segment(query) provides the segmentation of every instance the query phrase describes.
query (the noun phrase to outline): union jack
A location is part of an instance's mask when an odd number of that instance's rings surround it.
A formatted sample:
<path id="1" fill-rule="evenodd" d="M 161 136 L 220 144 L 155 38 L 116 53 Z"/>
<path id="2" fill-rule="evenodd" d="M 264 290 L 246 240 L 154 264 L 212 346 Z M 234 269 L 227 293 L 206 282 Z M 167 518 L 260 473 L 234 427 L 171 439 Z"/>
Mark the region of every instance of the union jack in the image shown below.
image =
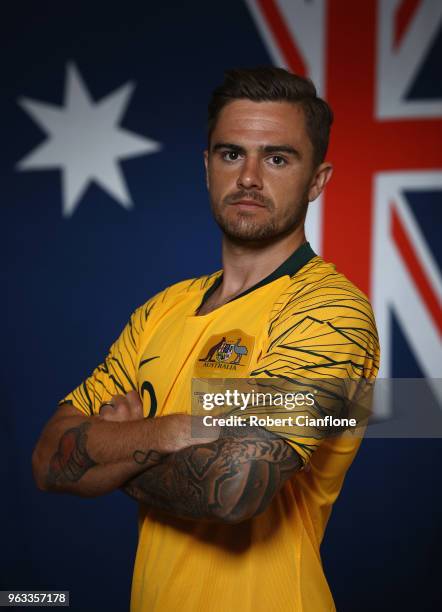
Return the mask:
<path id="1" fill-rule="evenodd" d="M 335 122 L 329 158 L 334 162 L 335 172 L 323 198 L 311 207 L 307 228 L 309 239 L 320 253 L 332 262 L 371 297 L 377 319 L 382 351 L 380 375 L 386 378 L 391 375 L 393 358 L 391 312 L 395 315 L 424 376 L 430 379 L 442 376 L 442 351 L 440 339 L 442 328 L 442 280 L 437 261 L 441 250 L 436 255 L 429 245 L 407 200 L 406 191 L 411 190 L 421 192 L 442 190 L 442 98 L 412 98 L 409 93 L 441 28 L 442 3 L 432 0 L 370 0 L 366 2 L 344 2 L 340 0 L 246 0 L 248 6 L 274 63 L 311 78 L 321 94 L 330 102 L 335 114 Z"/>

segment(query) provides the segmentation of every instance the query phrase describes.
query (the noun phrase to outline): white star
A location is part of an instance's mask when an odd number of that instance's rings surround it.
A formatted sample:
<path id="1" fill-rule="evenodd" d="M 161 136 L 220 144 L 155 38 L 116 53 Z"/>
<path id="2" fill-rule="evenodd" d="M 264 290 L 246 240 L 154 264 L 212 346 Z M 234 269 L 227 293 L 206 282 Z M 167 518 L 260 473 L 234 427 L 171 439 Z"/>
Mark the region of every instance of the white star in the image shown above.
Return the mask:
<path id="1" fill-rule="evenodd" d="M 62 169 L 63 216 L 69 217 L 73 214 L 89 184 L 94 181 L 111 195 L 127 210 L 133 205 L 117 160 L 159 151 L 161 147 L 160 143 L 134 134 L 118 126 L 133 92 L 135 84 L 130 81 L 95 104 L 91 98 L 74 64 L 68 64 L 66 77 L 65 106 L 61 108 L 42 102 L 24 98 L 17 100 L 20 105 L 50 137 L 17 164 L 18 170 Z"/>

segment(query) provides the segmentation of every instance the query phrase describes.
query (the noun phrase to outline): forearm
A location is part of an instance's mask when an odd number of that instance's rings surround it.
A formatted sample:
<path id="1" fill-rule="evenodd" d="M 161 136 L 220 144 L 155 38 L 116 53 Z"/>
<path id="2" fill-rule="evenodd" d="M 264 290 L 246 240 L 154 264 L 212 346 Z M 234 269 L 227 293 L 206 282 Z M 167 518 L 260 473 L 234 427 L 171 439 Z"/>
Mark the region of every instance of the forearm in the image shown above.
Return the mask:
<path id="1" fill-rule="evenodd" d="M 106 421 L 99 416 L 89 417 L 80 415 L 61 418 L 49 423 L 44 430 L 33 454 L 33 469 L 36 482 L 40 489 L 57 492 L 67 492 L 84 496 L 94 496 L 103 494 L 114 490 L 149 466 L 159 461 L 161 456 L 176 449 L 161 434 L 161 419 L 142 420 L 123 422 L 114 422 Z"/>
<path id="2" fill-rule="evenodd" d="M 265 510 L 274 495 L 290 475 L 302 466 L 299 456 L 281 439 L 271 433 L 256 427 L 248 427 L 248 433 L 225 427 L 219 440 L 205 444 L 198 444 L 169 455 L 125 484 L 123 491 L 141 503 L 179 517 L 196 520 L 208 520 L 233 523 L 250 518 Z"/>

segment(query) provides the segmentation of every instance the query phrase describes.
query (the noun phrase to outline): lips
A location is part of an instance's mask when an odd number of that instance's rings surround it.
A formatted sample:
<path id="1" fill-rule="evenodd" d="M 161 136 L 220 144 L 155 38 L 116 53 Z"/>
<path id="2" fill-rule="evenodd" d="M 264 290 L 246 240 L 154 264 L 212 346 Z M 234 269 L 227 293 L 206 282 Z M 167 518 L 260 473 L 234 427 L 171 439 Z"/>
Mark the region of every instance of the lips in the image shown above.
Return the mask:
<path id="1" fill-rule="evenodd" d="M 259 207 L 260 208 L 264 207 L 264 205 L 254 200 L 246 199 L 244 200 L 240 200 L 232 203 L 232 205 L 237 206 L 239 206 L 251 208 L 255 208 Z"/>

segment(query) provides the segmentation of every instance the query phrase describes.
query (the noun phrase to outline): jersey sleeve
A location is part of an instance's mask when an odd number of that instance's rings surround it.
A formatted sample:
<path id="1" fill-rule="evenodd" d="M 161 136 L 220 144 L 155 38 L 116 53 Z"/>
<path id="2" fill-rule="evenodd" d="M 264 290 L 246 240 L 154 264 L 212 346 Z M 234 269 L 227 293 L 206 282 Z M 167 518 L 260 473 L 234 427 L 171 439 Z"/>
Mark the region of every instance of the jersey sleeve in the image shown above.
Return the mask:
<path id="1" fill-rule="evenodd" d="M 313 393 L 314 405 L 289 413 L 294 418 L 297 413 L 305 414 L 308 418 L 339 417 L 348 416 L 349 410 L 359 417 L 366 416 L 373 384 L 379 367 L 379 345 L 374 316 L 368 299 L 343 276 L 336 274 L 324 283 L 319 283 L 316 287 L 300 290 L 295 286 L 292 293 L 275 307 L 269 321 L 267 342 L 251 376 L 263 379 L 277 378 L 278 382 L 272 382 L 273 389 L 297 389 L 305 394 Z M 295 450 L 306 464 L 314 451 L 331 432 L 329 427 L 304 426 L 268 428 L 283 437 Z M 288 417 L 288 410 L 278 409 L 278 416 Z"/>
<path id="2" fill-rule="evenodd" d="M 158 294 L 134 312 L 117 340 L 112 344 L 106 357 L 102 363 L 96 367 L 92 374 L 75 389 L 60 401 L 59 405 L 63 403 L 69 403 L 88 416 L 98 414 L 101 405 L 117 394 L 123 395 L 137 388 L 137 379 L 138 357 L 142 340 L 146 327 L 161 294 Z"/>

